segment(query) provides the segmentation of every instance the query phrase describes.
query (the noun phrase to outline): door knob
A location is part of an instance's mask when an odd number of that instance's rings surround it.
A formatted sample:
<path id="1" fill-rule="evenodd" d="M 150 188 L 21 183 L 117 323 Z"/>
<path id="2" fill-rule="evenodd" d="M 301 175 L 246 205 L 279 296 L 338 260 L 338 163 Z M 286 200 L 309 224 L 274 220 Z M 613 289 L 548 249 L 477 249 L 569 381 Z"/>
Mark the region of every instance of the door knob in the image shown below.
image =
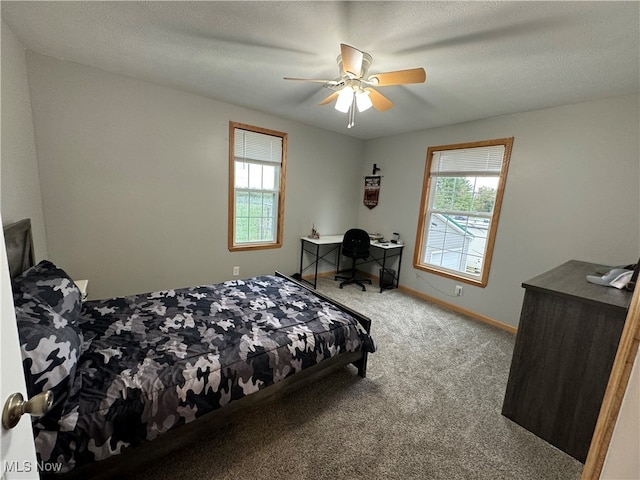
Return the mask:
<path id="1" fill-rule="evenodd" d="M 10 429 L 16 426 L 21 417 L 24 413 L 28 413 L 35 417 L 39 417 L 44 415 L 50 411 L 53 405 L 54 397 L 53 392 L 48 390 L 37 395 L 26 401 L 20 393 L 15 393 L 9 396 L 4 406 L 2 417 L 2 424 L 5 429 Z"/>

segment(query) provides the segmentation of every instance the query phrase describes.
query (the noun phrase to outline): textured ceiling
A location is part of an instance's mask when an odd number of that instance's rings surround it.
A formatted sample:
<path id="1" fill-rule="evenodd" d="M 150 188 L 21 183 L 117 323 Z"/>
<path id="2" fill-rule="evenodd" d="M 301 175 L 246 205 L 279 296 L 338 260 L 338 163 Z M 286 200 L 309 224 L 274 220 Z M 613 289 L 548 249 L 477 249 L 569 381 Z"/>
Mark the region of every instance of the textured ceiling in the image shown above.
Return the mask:
<path id="1" fill-rule="evenodd" d="M 640 80 L 640 2 L 406 2 L 24 2 L 2 1 L 2 17 L 27 50 L 168 86 L 360 138 L 366 139 L 600 98 L 638 93 Z M 373 55 L 372 73 L 424 66 L 428 74 L 425 84 L 379 88 L 396 105 L 385 113 L 372 109 L 357 115 L 355 127 L 347 129 L 347 115 L 317 103 L 331 93 L 322 84 L 285 81 L 284 76 L 327 79 L 338 77 L 337 57 L 340 43 L 346 43 Z"/>

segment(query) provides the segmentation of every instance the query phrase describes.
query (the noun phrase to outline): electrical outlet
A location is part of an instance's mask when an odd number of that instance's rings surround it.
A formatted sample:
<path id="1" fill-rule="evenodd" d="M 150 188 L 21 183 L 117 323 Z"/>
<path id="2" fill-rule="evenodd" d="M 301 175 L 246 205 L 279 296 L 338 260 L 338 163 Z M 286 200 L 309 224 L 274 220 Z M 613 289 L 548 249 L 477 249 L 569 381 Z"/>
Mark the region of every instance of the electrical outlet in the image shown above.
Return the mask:
<path id="1" fill-rule="evenodd" d="M 234 266 L 233 269 L 233 274 L 234 276 L 238 276 L 239 274 L 239 266 Z"/>
<path id="2" fill-rule="evenodd" d="M 455 288 L 455 295 L 458 296 L 462 296 L 463 291 L 463 287 L 460 285 L 456 285 Z"/>

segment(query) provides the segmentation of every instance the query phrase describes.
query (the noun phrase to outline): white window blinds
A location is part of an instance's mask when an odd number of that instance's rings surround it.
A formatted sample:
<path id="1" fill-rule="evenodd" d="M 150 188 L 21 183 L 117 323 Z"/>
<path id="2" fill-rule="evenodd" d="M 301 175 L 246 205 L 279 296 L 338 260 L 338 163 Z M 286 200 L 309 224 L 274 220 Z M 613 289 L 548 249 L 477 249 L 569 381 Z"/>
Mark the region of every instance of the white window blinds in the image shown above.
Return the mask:
<path id="1" fill-rule="evenodd" d="M 282 138 L 251 131 L 236 129 L 234 135 L 234 156 L 237 161 L 252 161 L 276 163 L 280 164 L 282 159 Z"/>
<path id="2" fill-rule="evenodd" d="M 502 167 L 505 150 L 504 145 L 491 146 L 439 151 L 433 153 L 430 173 L 435 176 L 445 174 L 449 176 L 452 174 L 492 174 L 499 175 L 501 171 Z"/>

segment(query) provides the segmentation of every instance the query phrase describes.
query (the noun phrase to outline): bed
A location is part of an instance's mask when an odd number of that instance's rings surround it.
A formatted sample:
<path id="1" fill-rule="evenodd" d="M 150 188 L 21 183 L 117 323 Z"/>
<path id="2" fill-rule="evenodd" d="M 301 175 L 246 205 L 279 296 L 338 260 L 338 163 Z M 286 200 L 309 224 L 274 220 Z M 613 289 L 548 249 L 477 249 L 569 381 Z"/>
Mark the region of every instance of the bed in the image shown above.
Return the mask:
<path id="1" fill-rule="evenodd" d="M 32 396 L 48 389 L 54 392 L 54 406 L 48 414 L 32 420 L 40 471 L 59 470 L 69 476 L 118 467 L 118 460 L 134 449 L 136 459 L 145 458 L 145 450 L 159 452 L 164 448 L 159 440 L 173 434 L 172 445 L 191 426 L 205 421 L 216 423 L 228 421 L 246 406 L 268 406 L 266 400 L 344 366 L 354 364 L 360 377 L 366 377 L 367 355 L 375 350 L 369 319 L 279 273 L 240 280 L 82 302 L 79 289 L 63 269 L 49 261 L 34 262 L 29 219 L 5 227 L 5 237 L 28 394 Z"/>

